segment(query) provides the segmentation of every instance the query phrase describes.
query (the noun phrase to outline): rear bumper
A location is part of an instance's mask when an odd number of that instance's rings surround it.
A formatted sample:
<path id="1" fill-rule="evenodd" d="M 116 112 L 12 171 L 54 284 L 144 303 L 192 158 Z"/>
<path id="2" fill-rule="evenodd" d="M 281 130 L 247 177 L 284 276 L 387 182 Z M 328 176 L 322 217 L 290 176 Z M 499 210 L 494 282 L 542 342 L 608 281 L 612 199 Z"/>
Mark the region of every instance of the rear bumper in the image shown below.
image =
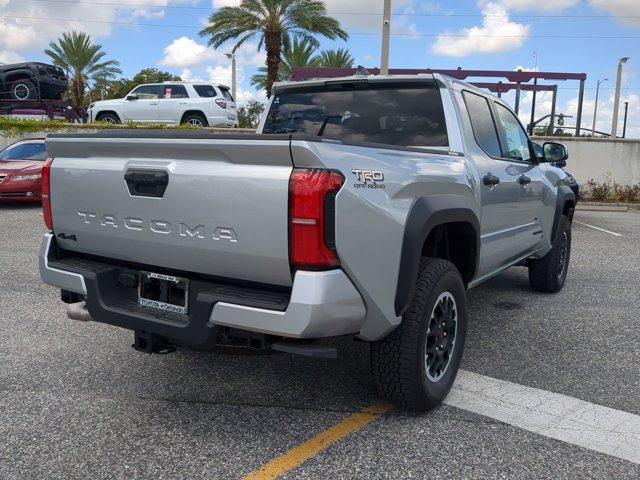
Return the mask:
<path id="1" fill-rule="evenodd" d="M 306 339 L 336 336 L 359 332 L 366 312 L 361 296 L 342 270 L 337 269 L 323 272 L 298 271 L 295 275 L 292 290 L 286 293 L 220 284 L 195 278 L 190 279 L 189 314 L 183 315 L 143 306 L 137 303 L 137 288 L 119 285 L 118 276 L 122 273 L 137 274 L 138 268 L 75 258 L 59 258 L 53 234 L 46 234 L 42 243 L 39 262 L 41 278 L 46 283 L 85 297 L 86 306 L 93 320 L 133 330 L 142 330 L 193 345 L 210 346 L 215 342 L 218 327 L 223 326 L 284 337 Z"/>

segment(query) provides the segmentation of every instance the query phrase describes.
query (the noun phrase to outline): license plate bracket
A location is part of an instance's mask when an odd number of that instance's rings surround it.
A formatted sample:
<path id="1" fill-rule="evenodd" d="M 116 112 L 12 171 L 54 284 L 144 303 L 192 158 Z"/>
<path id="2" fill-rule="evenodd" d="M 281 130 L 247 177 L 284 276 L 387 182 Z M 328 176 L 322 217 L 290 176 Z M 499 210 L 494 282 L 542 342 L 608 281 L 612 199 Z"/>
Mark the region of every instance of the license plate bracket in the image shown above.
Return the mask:
<path id="1" fill-rule="evenodd" d="M 139 271 L 138 303 L 141 305 L 162 310 L 176 313 L 186 315 L 188 311 L 188 300 L 189 280 L 185 278 L 145 271 Z"/>

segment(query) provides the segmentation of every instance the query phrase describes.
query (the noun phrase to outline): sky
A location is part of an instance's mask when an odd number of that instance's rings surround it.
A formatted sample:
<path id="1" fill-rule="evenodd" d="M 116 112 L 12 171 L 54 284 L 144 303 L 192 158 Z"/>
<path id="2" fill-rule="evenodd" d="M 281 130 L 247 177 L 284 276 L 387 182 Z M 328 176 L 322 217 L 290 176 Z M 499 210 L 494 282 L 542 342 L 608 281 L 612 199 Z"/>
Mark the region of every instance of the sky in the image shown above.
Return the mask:
<path id="1" fill-rule="evenodd" d="M 390 68 L 455 68 L 495 70 L 534 69 L 541 71 L 578 72 L 587 74 L 582 126 L 591 127 L 593 116 L 597 80 L 608 79 L 600 87 L 596 130 L 611 131 L 614 90 L 618 58 L 631 56 L 623 71 L 621 102 L 629 101 L 628 137 L 640 138 L 640 0 L 458 0 L 444 1 L 392 0 Z M 184 80 L 205 79 L 231 85 L 231 65 L 225 54 L 233 48 L 232 42 L 214 51 L 198 34 L 211 14 L 219 7 L 239 4 L 241 0 L 0 0 L 0 62 L 48 61 L 42 50 L 63 32 L 74 29 L 87 32 L 105 49 L 109 58 L 119 60 L 124 76 L 131 77 L 143 68 L 154 67 L 180 75 Z M 350 36 L 346 42 L 319 38 L 322 48 L 348 47 L 359 64 L 368 67 L 379 67 L 383 0 L 326 0 L 328 13 L 338 19 Z M 242 103 L 250 99 L 266 100 L 264 93 L 252 88 L 248 80 L 265 61 L 264 51 L 258 52 L 256 43 L 247 43 L 238 50 L 238 100 Z M 576 116 L 578 81 L 559 82 L 557 112 Z M 550 112 L 551 93 L 538 94 L 536 118 Z M 527 123 L 531 106 L 531 93 L 522 96 L 521 117 Z M 513 105 L 513 94 L 503 97 Z M 619 124 L 622 133 L 622 107 Z"/>

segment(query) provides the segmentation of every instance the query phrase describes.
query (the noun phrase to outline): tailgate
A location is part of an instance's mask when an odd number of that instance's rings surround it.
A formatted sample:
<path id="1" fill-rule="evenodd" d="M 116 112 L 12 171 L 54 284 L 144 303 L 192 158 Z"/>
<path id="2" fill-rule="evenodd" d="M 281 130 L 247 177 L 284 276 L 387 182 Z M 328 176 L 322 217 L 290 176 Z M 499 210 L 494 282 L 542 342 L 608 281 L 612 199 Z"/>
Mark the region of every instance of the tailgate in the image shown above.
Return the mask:
<path id="1" fill-rule="evenodd" d="M 60 246 L 64 249 L 153 266 L 218 276 L 287 286 L 291 284 L 288 248 L 288 183 L 292 168 L 288 136 L 232 135 L 213 136 L 210 132 L 177 131 L 169 133 L 165 131 L 137 131 L 103 132 L 93 135 L 52 135 L 47 140 L 48 155 L 55 158 L 51 170 L 51 195 L 54 230 Z"/>

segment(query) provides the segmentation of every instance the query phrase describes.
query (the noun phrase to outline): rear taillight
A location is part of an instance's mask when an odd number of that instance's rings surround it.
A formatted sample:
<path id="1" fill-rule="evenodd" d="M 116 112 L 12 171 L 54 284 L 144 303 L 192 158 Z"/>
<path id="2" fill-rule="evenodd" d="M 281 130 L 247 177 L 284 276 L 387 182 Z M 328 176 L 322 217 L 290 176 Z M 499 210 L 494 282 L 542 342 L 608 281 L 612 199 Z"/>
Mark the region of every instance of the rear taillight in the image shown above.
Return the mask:
<path id="1" fill-rule="evenodd" d="M 217 105 L 224 109 L 228 108 L 227 107 L 227 102 L 224 100 L 220 99 L 216 99 L 215 101 Z"/>
<path id="2" fill-rule="evenodd" d="M 335 195 L 343 183 L 344 178 L 340 173 L 326 170 L 312 169 L 294 169 L 290 178 L 289 194 L 290 198 L 289 217 L 290 262 L 292 267 L 328 268 L 338 265 L 339 261 L 335 251 L 334 237 L 335 223 L 334 209 Z"/>
<path id="3" fill-rule="evenodd" d="M 51 205 L 50 180 L 50 168 L 54 158 L 48 158 L 42 168 L 41 176 L 42 186 L 41 192 L 43 215 L 44 222 L 48 230 L 53 231 L 53 223 Z"/>

